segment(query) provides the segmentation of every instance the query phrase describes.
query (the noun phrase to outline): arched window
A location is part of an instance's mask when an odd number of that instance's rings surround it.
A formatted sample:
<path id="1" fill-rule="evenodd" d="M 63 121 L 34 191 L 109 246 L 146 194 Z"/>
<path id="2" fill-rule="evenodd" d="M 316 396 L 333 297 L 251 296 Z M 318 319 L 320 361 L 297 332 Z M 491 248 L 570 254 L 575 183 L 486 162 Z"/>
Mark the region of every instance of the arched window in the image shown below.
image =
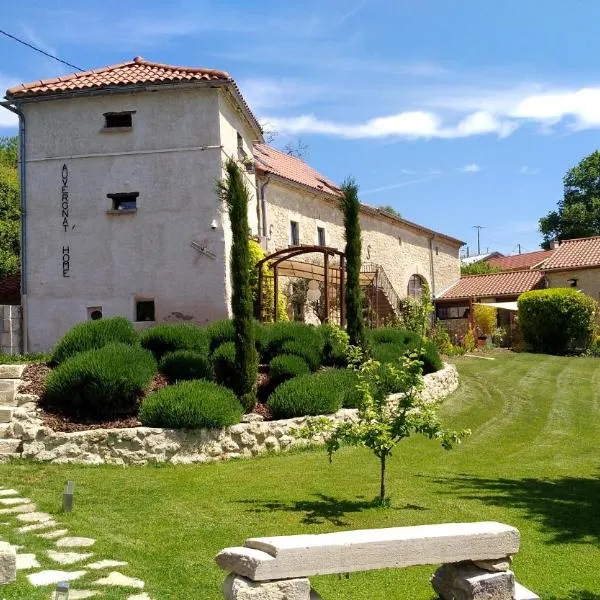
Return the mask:
<path id="1" fill-rule="evenodd" d="M 426 283 L 424 278 L 417 274 L 413 274 L 410 278 L 408 284 L 408 296 L 414 298 L 420 298 L 423 292 L 424 287 Z"/>

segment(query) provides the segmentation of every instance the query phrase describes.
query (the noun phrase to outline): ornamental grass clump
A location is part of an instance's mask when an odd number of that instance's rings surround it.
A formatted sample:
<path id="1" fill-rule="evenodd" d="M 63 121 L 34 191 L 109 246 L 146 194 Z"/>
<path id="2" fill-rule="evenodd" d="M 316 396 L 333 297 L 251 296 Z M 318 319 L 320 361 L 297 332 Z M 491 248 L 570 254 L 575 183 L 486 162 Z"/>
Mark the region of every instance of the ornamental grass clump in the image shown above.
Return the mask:
<path id="1" fill-rule="evenodd" d="M 67 332 L 59 341 L 52 352 L 51 364 L 58 365 L 79 353 L 94 349 L 98 349 L 108 344 L 115 343 L 122 343 L 132 346 L 138 343 L 138 335 L 132 323 L 124 317 L 112 317 L 104 319 L 84 322 L 76 325 Z"/>
<path id="2" fill-rule="evenodd" d="M 180 350 L 189 350 L 206 355 L 208 352 L 208 337 L 206 331 L 194 324 L 182 323 L 164 323 L 145 330 L 141 335 L 141 345 L 152 352 L 157 360 L 160 361 L 162 357 L 168 353 Z"/>
<path id="3" fill-rule="evenodd" d="M 60 365 L 50 373 L 46 381 L 46 390 L 43 400 L 44 404 L 71 416 L 88 419 L 106 419 L 135 413 L 138 400 L 148 387 L 157 369 L 156 361 L 150 352 L 138 346 L 133 347 L 123 344 L 110 344 L 101 348 L 77 354 Z"/>
<path id="4" fill-rule="evenodd" d="M 218 428 L 230 426 L 239 423 L 244 410 L 240 402 L 232 391 L 213 382 L 202 380 L 186 381 L 158 390 L 143 400 L 139 413 L 139 420 L 146 426 L 179 429 Z"/>
<path id="5" fill-rule="evenodd" d="M 212 379 L 212 369 L 208 357 L 204 354 L 190 350 L 179 350 L 174 352 L 170 352 L 164 355 L 159 364 L 159 371 L 171 382 L 183 380 L 202 379 Z"/>

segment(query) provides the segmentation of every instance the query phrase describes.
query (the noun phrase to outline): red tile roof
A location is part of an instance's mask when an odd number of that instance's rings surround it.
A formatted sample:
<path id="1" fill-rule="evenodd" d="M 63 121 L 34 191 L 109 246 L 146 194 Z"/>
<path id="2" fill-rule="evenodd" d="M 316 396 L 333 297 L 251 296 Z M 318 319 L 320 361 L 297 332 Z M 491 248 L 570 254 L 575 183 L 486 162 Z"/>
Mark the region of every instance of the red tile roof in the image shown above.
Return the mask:
<path id="1" fill-rule="evenodd" d="M 101 68 L 54 78 L 35 81 L 30 83 L 18 85 L 7 90 L 6 94 L 8 98 L 21 98 L 45 95 L 61 94 L 76 91 L 92 90 L 109 87 L 117 87 L 146 84 L 167 84 L 198 81 L 232 81 L 231 77 L 227 72 L 213 69 L 173 66 L 159 63 L 149 62 L 138 56 L 131 61 Z"/>
<path id="2" fill-rule="evenodd" d="M 540 268 L 547 270 L 573 269 L 600 266 L 600 236 L 593 237 L 574 239 L 562 241 L 551 257 L 544 261 Z"/>
<path id="3" fill-rule="evenodd" d="M 510 256 L 499 256 L 488 259 L 487 261 L 489 265 L 504 271 L 517 270 L 532 268 L 551 257 L 555 250 L 541 250 L 537 251 Z"/>
<path id="4" fill-rule="evenodd" d="M 526 271 L 514 271 L 468 276 L 463 276 L 457 283 L 441 294 L 440 299 L 446 300 L 453 299 L 479 298 L 505 296 L 516 296 L 524 292 L 541 287 L 544 279 L 544 273 L 538 270 L 528 270 Z"/>
<path id="5" fill-rule="evenodd" d="M 257 170 L 269 173 L 331 195 L 340 195 L 340 188 L 334 183 L 326 178 L 300 159 L 282 152 L 262 143 L 254 143 L 254 151 L 255 165 Z"/>

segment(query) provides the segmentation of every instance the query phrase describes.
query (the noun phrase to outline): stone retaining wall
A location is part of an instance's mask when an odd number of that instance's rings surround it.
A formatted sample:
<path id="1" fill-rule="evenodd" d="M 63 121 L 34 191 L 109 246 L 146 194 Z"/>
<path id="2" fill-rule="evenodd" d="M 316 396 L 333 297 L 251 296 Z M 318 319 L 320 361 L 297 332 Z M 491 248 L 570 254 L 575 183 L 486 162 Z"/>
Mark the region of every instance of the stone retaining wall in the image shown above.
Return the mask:
<path id="1" fill-rule="evenodd" d="M 308 417 L 274 421 L 264 421 L 257 415 L 247 415 L 244 422 L 228 428 L 208 430 L 178 430 L 142 427 L 115 429 L 101 429 L 70 433 L 55 432 L 44 425 L 37 415 L 35 405 L 31 403 L 15 410 L 11 426 L 13 437 L 22 439 L 21 457 L 60 464 L 67 463 L 100 464 L 145 464 L 149 462 L 180 464 L 203 463 L 234 458 L 249 457 L 268 451 L 284 450 L 293 446 L 306 445 L 306 441 L 294 438 L 290 432 L 304 423 Z M 424 400 L 431 401 L 444 398 L 458 387 L 458 373 L 452 365 L 445 365 L 443 369 L 425 377 Z M 355 409 L 342 409 L 332 417 L 339 421 L 351 419 L 357 414 Z"/>

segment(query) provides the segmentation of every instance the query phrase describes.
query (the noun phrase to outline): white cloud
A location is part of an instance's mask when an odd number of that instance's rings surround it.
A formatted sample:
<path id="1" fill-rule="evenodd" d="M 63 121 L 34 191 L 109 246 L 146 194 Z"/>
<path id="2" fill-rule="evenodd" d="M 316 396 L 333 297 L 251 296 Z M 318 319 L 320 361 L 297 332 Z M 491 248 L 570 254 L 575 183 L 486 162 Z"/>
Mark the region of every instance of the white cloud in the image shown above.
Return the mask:
<path id="1" fill-rule="evenodd" d="M 533 168 L 526 165 L 524 165 L 519 169 L 519 173 L 525 175 L 536 175 L 540 173 L 540 169 L 538 168 Z"/>
<path id="2" fill-rule="evenodd" d="M 441 174 L 433 174 L 426 177 L 410 180 L 395 183 L 379 187 L 361 191 L 360 195 L 363 196 L 374 194 L 385 191 L 396 189 L 430 181 L 438 178 Z"/>
<path id="3" fill-rule="evenodd" d="M 483 169 L 476 163 L 470 163 L 460 168 L 459 171 L 463 173 L 477 173 L 481 171 Z"/>

